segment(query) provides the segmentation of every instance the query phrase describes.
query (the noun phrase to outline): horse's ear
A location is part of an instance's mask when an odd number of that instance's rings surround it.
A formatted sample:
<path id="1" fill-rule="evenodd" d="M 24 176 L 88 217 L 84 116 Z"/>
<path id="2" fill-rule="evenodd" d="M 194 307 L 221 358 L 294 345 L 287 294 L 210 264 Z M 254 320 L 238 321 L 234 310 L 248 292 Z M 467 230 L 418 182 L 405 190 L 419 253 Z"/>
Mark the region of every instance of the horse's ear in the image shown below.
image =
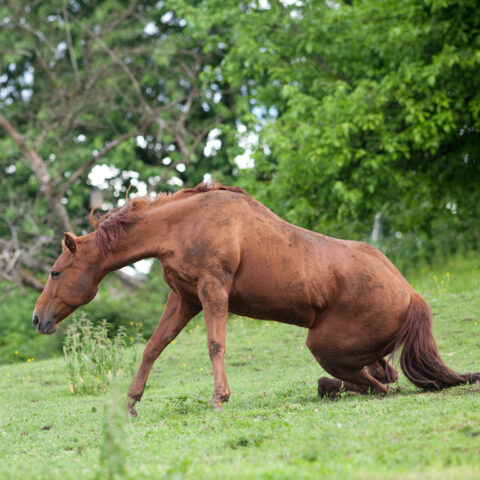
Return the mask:
<path id="1" fill-rule="evenodd" d="M 76 250 L 76 236 L 73 234 L 69 232 L 65 232 L 64 235 L 64 244 L 72 254 L 75 254 Z"/>

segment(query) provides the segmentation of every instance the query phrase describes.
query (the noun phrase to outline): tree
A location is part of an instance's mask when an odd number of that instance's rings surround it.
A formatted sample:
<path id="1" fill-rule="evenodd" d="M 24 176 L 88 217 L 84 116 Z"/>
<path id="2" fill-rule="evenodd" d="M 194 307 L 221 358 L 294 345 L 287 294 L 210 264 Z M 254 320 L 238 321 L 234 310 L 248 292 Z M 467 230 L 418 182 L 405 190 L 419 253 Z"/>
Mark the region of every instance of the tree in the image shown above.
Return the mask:
<path id="1" fill-rule="evenodd" d="M 21 3 L 12 0 L 0 7 L 0 47 L 2 54 L 0 70 L 0 168 L 2 172 L 0 202 L 5 217 L 0 222 L 0 270 L 5 278 L 40 288 L 41 284 L 34 276 L 35 272 L 48 272 L 47 265 L 58 247 L 60 235 L 65 231 L 74 230 L 80 233 L 87 232 L 90 190 L 88 176 L 94 166 L 105 160 L 114 168 L 108 181 L 111 196 L 122 197 L 130 182 L 137 188 L 141 181 L 150 191 L 172 189 L 171 178 L 175 176 L 177 183 L 191 183 L 201 180 L 205 173 L 218 171 L 227 178 L 232 175 L 233 165 L 225 161 L 224 151 L 207 156 L 203 153 L 207 137 L 219 124 L 225 150 L 231 137 L 228 130 L 234 119 L 222 83 L 204 82 L 204 72 L 221 61 L 223 53 L 218 48 L 205 53 L 202 46 L 190 33 L 184 20 L 175 12 L 176 2 L 152 4 L 135 0 L 97 2 L 53 0 Z"/>
<path id="2" fill-rule="evenodd" d="M 272 0 L 268 2 L 220 2 L 203 2 L 205 11 L 217 11 L 216 16 L 197 16 L 199 22 L 210 22 L 210 26 L 230 24 L 231 46 L 220 68 L 233 87 L 240 89 L 251 103 L 250 113 L 242 118 L 251 133 L 260 130 L 259 144 L 255 154 L 255 167 L 245 175 L 245 185 L 281 215 L 301 225 L 335 235 L 366 238 L 373 225 L 375 214 L 380 213 L 387 235 L 414 232 L 415 237 L 431 238 L 442 228 L 442 235 L 448 236 L 451 231 L 468 233 L 472 242 L 479 247 L 478 217 L 480 213 L 480 76 L 480 12 L 475 2 L 439 0 L 415 1 L 371 0 L 347 2 L 314 1 L 290 2 Z"/>

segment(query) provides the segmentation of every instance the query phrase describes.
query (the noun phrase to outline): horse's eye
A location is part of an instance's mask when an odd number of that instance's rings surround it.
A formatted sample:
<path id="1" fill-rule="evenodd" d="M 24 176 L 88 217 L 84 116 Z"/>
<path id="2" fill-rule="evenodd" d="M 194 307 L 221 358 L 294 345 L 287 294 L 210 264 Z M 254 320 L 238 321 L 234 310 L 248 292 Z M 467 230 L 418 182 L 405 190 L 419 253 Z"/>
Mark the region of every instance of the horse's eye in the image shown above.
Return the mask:
<path id="1" fill-rule="evenodd" d="M 53 271 L 51 271 L 51 276 L 54 278 L 59 276 L 61 272 Z"/>

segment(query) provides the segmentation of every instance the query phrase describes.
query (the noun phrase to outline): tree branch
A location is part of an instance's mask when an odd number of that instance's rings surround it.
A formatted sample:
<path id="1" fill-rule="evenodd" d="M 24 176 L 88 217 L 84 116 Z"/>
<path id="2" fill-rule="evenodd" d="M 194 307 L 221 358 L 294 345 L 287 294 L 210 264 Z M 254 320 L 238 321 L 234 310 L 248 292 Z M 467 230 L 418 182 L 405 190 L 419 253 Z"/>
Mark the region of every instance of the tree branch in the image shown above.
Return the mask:
<path id="1" fill-rule="evenodd" d="M 29 165 L 36 176 L 43 190 L 49 206 L 53 211 L 60 229 L 64 231 L 72 231 L 72 226 L 65 208 L 60 202 L 58 197 L 53 193 L 51 177 L 44 162 L 38 153 L 28 145 L 20 133 L 13 127 L 5 116 L 0 113 L 0 125 L 11 139 L 14 141 L 25 156 L 29 161 Z"/>
<path id="2" fill-rule="evenodd" d="M 312 53 L 311 57 L 315 64 L 323 70 L 331 75 L 332 75 L 344 81 L 349 84 L 351 84 L 351 80 L 344 75 L 343 73 L 339 72 L 334 72 L 331 67 L 324 63 L 317 55 L 313 54 Z"/>
<path id="3" fill-rule="evenodd" d="M 135 76 L 131 70 L 115 53 L 101 38 L 73 17 L 73 21 L 89 35 L 93 40 L 97 42 L 100 46 L 126 74 L 130 80 L 133 86 L 139 100 L 143 107 L 148 113 L 151 116 L 153 116 L 154 112 L 148 104 L 144 97 L 138 82 Z"/>
<path id="4" fill-rule="evenodd" d="M 27 287 L 33 288 L 35 290 L 42 292 L 44 288 L 44 282 L 43 282 L 38 279 L 31 273 L 23 269 L 20 273 L 20 280 L 22 284 L 23 285 Z"/>
<path id="5" fill-rule="evenodd" d="M 143 134 L 145 130 L 153 120 L 150 119 L 143 123 L 138 131 L 131 133 L 125 133 L 115 140 L 109 143 L 105 146 L 96 154 L 95 154 L 72 174 L 63 184 L 60 190 L 59 197 L 63 196 L 67 190 L 77 179 L 83 175 L 100 159 L 108 154 L 112 150 L 127 140 Z"/>
<path id="6" fill-rule="evenodd" d="M 73 43 L 71 34 L 70 25 L 68 18 L 67 5 L 65 0 L 63 6 L 63 13 L 65 25 L 67 41 L 72 66 L 75 76 L 77 88 L 80 86 L 80 81 L 78 67 L 75 56 L 73 47 Z"/>

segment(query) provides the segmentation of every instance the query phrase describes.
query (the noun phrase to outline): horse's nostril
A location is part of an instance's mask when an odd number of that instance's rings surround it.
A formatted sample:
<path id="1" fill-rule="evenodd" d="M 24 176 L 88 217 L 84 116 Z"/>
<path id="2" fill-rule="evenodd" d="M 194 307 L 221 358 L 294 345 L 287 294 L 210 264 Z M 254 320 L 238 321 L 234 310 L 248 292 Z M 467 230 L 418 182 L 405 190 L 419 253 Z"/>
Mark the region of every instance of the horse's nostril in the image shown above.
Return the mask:
<path id="1" fill-rule="evenodd" d="M 39 318 L 36 314 L 35 316 L 34 314 L 32 322 L 34 327 L 38 327 L 37 326 L 39 323 Z"/>

